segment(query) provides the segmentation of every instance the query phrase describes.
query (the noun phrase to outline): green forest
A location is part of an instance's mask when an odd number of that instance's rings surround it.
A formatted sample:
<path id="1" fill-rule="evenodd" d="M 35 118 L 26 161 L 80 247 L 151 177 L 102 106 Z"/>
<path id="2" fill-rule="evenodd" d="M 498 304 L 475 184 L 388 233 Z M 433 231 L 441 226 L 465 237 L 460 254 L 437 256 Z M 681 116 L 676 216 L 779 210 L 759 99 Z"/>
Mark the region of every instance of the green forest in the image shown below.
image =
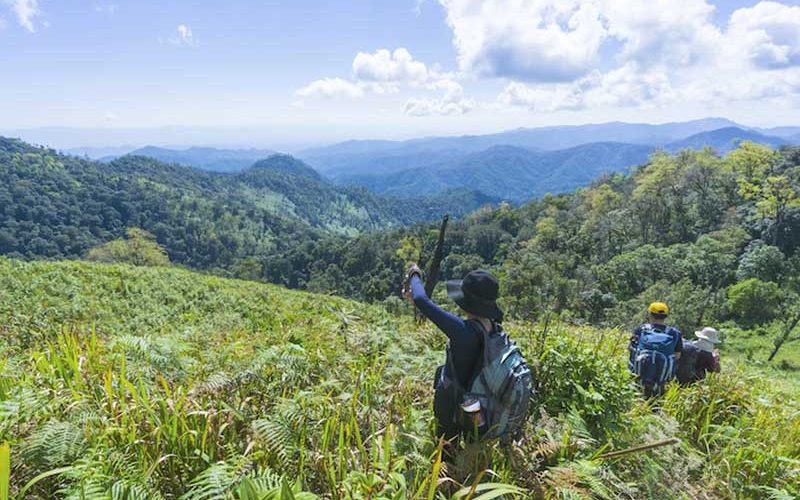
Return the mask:
<path id="1" fill-rule="evenodd" d="M 500 276 L 507 311 L 514 317 L 540 321 L 557 316 L 572 322 L 627 327 L 642 320 L 642 305 L 659 298 L 674 304 L 676 323 L 686 332 L 700 324 L 721 321 L 765 335 L 784 335 L 800 313 L 800 253 L 795 251 L 800 245 L 800 148 L 774 150 L 746 142 L 723 158 L 709 150 L 654 154 L 649 163 L 628 175 L 618 174 L 596 180 L 591 186 L 569 194 L 542 197 L 516 209 L 506 204 L 484 208 L 450 224 L 446 235 L 442 279 L 458 279 L 470 270 L 483 266 Z M 438 223 L 349 238 L 330 236 L 270 257 L 265 269 L 267 280 L 284 285 L 396 305 L 398 286 L 406 261 L 421 256 L 423 264 L 433 255 Z"/>
<path id="2" fill-rule="evenodd" d="M 410 203 L 378 197 L 361 188 L 337 188 L 300 161 L 285 155 L 276 155 L 257 162 L 250 168 L 235 174 L 212 173 L 164 163 L 142 156 L 126 156 L 106 164 L 60 154 L 50 149 L 35 147 L 17 140 L 0 138 L 0 254 L 24 258 L 81 258 L 94 246 L 122 237 L 129 227 L 141 228 L 154 235 L 167 252 L 172 262 L 199 269 L 220 270 L 252 269 L 252 261 L 261 262 L 274 253 L 328 234 L 354 234 L 436 218 L 443 210 L 464 213 L 485 203 L 489 198 L 466 190 L 450 192 L 438 198 L 420 198 Z"/>
<path id="3" fill-rule="evenodd" d="M 800 148 L 774 149 L 746 142 L 722 156 L 710 149 L 654 153 L 645 165 L 594 180 L 588 187 L 511 206 L 467 190 L 439 198 L 390 199 L 332 184 L 300 161 L 278 154 L 235 174 L 205 172 L 132 155 L 104 165 L 3 138 L 0 142 L 0 314 L 0 498 L 184 499 L 619 498 L 796 498 L 800 493 L 800 156 Z M 499 278 L 507 331 L 519 344 L 533 372 L 535 395 L 522 440 L 512 446 L 465 447 L 454 464 L 443 461 L 431 410 L 433 371 L 441 361 L 447 338 L 432 325 L 415 321 L 411 306 L 399 297 L 405 269 L 414 260 L 427 270 L 445 211 L 453 216 L 446 234 L 441 279 L 459 278 L 472 269 L 487 268 Z M 658 400 L 643 400 L 627 367 L 630 327 L 643 321 L 646 304 L 657 299 L 671 305 L 671 321 L 687 335 L 707 325 L 722 331 L 722 371 L 689 388 L 671 384 Z M 619 457 L 614 452 L 666 439 L 668 445 Z M 434 299 L 454 309 L 440 285 Z"/>

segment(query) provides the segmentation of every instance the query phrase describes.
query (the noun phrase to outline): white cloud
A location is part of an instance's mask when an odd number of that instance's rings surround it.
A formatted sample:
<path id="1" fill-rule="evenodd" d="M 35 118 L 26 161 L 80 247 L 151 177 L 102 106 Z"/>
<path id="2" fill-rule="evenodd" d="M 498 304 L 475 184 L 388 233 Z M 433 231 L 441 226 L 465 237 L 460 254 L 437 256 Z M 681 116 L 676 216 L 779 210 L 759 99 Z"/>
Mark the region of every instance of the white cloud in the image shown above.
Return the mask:
<path id="1" fill-rule="evenodd" d="M 359 98 L 367 94 L 384 95 L 397 93 L 404 89 L 424 89 L 444 92 L 441 98 L 409 98 L 404 108 L 407 114 L 418 116 L 433 114 L 452 114 L 468 112 L 474 106 L 474 102 L 463 97 L 463 86 L 453 80 L 454 75 L 442 72 L 437 65 L 430 69 L 422 62 L 415 60 L 406 48 L 399 48 L 392 51 L 381 48 L 373 53 L 358 52 L 352 63 L 353 81 L 337 78 L 326 78 L 314 81 L 296 91 L 297 96 L 303 98 L 332 98 L 336 97 Z"/>
<path id="2" fill-rule="evenodd" d="M 21 26 L 30 33 L 36 32 L 35 19 L 41 16 L 43 12 L 39 9 L 38 0 L 3 0 L 3 2 L 10 6 L 11 9 L 14 13 L 20 26 Z"/>
<path id="3" fill-rule="evenodd" d="M 453 32 L 453 42 L 458 53 L 458 62 L 461 70 L 488 76 L 498 76 L 533 81 L 569 81 L 586 73 L 598 62 L 599 50 L 608 33 L 600 18 L 600 12 L 593 2 L 582 2 L 575 0 L 508 1 L 504 0 L 440 0 L 447 13 L 447 21 Z"/>
<path id="4" fill-rule="evenodd" d="M 192 46 L 196 45 L 196 41 L 194 37 L 191 29 L 188 25 L 184 24 L 179 24 L 176 28 L 176 36 L 167 40 L 172 44 L 178 46 Z"/>
<path id="5" fill-rule="evenodd" d="M 609 35 L 622 43 L 623 49 L 620 55 L 623 61 L 634 60 L 645 67 L 660 64 L 683 65 L 704 62 L 715 53 L 722 42 L 720 30 L 710 21 L 716 7 L 704 0 L 597 0 L 601 15 L 608 28 Z"/>
<path id="6" fill-rule="evenodd" d="M 793 7 L 770 0 L 734 11 L 729 19 L 716 24 L 712 0 L 438 0 L 445 10 L 457 56 L 458 72 L 445 73 L 438 65 L 429 66 L 417 60 L 404 48 L 358 53 L 352 63 L 353 80 L 339 80 L 336 92 L 313 92 L 325 95 L 389 94 L 410 90 L 437 92 L 438 96 L 415 95 L 405 101 L 404 111 L 409 115 L 458 114 L 470 111 L 477 103 L 466 98 L 462 84 L 483 78 L 499 79 L 503 85 L 494 105 L 483 103 L 482 107 L 523 107 L 538 113 L 624 107 L 668 109 L 672 106 L 696 106 L 723 108 L 730 103 L 768 100 L 788 107 L 800 105 L 800 6 Z"/>
<path id="7" fill-rule="evenodd" d="M 757 66 L 769 69 L 783 68 L 793 66 L 800 66 L 800 6 L 792 7 L 770 1 L 763 1 L 751 8 L 743 8 L 735 11 L 731 17 L 729 31 L 730 40 L 740 46 L 746 56 Z"/>
<path id="8" fill-rule="evenodd" d="M 111 4 L 97 3 L 94 7 L 95 12 L 107 14 L 113 14 L 116 12 L 117 6 L 116 4 Z"/>
<path id="9" fill-rule="evenodd" d="M 507 106 L 524 106 L 535 112 L 552 112 L 564 110 L 577 110 L 601 107 L 625 107 L 629 106 L 644 107 L 667 104 L 675 99 L 675 93 L 666 74 L 658 71 L 644 71 L 636 62 L 630 62 L 624 66 L 605 73 L 595 71 L 575 82 L 533 86 L 513 81 L 507 85 L 498 97 L 498 101 Z"/>
<path id="10" fill-rule="evenodd" d="M 357 80 L 388 83 L 422 83 L 428 79 L 428 72 L 425 64 L 414 59 L 406 48 L 399 48 L 391 52 L 386 49 L 381 49 L 372 54 L 363 52 L 359 52 L 355 57 L 352 64 L 353 73 Z"/>
<path id="11" fill-rule="evenodd" d="M 7 25 L 5 19 L 2 17 L 0 17 L 0 29 L 5 29 Z"/>
<path id="12" fill-rule="evenodd" d="M 474 101 L 466 99 L 451 101 L 446 98 L 437 99 L 423 98 L 409 98 L 404 107 L 404 113 L 410 116 L 451 115 L 459 115 L 467 113 L 474 108 Z"/>
<path id="13" fill-rule="evenodd" d="M 513 77 L 498 97 L 498 102 L 506 106 L 522 106 L 537 112 L 549 112 L 606 107 L 663 107 L 678 103 L 694 103 L 722 106 L 732 102 L 771 99 L 793 104 L 800 91 L 800 7 L 791 7 L 775 2 L 763 1 L 750 8 L 736 9 L 727 24 L 719 26 L 713 23 L 714 7 L 705 0 L 592 0 L 606 31 L 599 52 L 616 51 L 616 55 L 605 60 L 604 69 L 597 64 L 569 78 L 547 80 L 527 71 L 524 61 L 512 60 L 516 67 L 500 72 L 498 62 L 483 62 L 484 66 L 465 65 L 462 69 L 480 74 L 486 67 L 495 68 L 491 75 Z M 507 17 L 525 16 L 535 9 L 528 2 L 506 2 Z M 540 50 L 523 39 L 514 39 L 509 42 L 514 48 L 505 47 L 506 51 Z M 497 38 L 481 41 L 482 53 L 491 58 L 497 54 L 484 47 L 498 44 Z M 462 64 L 466 61 L 458 32 L 454 26 L 454 42 Z M 548 59 L 548 51 L 543 49 L 538 53 L 531 53 L 529 57 Z M 476 17 L 475 23 L 492 25 L 495 20 Z M 455 0 L 440 0 L 444 5 L 468 3 Z"/>
<path id="14" fill-rule="evenodd" d="M 326 78 L 314 81 L 296 91 L 296 95 L 303 98 L 332 98 L 337 97 L 358 98 L 363 96 L 364 92 L 360 86 L 340 78 Z"/>
<path id="15" fill-rule="evenodd" d="M 428 88 L 436 90 L 444 90 L 444 95 L 440 98 L 436 99 L 428 98 L 409 98 L 404 105 L 404 113 L 411 116 L 448 115 L 458 115 L 467 113 L 472 110 L 475 106 L 474 100 L 465 98 L 463 88 L 459 83 L 451 80 L 439 80 L 428 85 Z"/>

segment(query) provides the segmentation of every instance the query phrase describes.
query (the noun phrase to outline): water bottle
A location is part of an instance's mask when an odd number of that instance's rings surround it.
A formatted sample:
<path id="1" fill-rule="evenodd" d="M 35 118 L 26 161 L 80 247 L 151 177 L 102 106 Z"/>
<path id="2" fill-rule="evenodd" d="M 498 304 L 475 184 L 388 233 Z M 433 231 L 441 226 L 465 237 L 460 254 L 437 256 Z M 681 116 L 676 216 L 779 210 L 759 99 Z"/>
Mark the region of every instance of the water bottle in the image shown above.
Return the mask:
<path id="1" fill-rule="evenodd" d="M 469 419 L 475 429 L 481 429 L 486 423 L 483 410 L 479 399 L 473 395 L 466 394 L 462 402 L 461 407 Z"/>

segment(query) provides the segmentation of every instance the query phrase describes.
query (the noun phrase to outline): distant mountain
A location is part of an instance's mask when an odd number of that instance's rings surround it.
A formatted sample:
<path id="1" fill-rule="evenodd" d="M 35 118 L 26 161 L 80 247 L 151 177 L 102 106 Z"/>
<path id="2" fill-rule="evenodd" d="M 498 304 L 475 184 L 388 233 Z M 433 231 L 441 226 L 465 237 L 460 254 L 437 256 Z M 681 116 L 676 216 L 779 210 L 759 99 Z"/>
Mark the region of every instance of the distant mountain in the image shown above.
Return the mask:
<path id="1" fill-rule="evenodd" d="M 753 129 L 762 134 L 769 136 L 773 136 L 787 139 L 795 143 L 800 142 L 800 127 L 792 126 L 781 126 L 783 127 L 763 128 L 757 128 Z"/>
<path id="2" fill-rule="evenodd" d="M 128 153 L 132 155 L 149 157 L 167 163 L 174 163 L 214 172 L 237 172 L 249 167 L 258 160 L 274 155 L 275 151 L 264 149 L 221 149 L 206 147 L 193 147 L 183 150 L 171 149 L 153 146 L 147 146 Z M 109 162 L 117 157 L 107 157 L 102 159 Z"/>
<path id="3" fill-rule="evenodd" d="M 557 151 L 534 151 L 514 146 L 494 146 L 489 149 L 423 168 L 414 168 L 390 174 L 385 174 L 342 176 L 339 180 L 348 184 L 361 185 L 380 194 L 401 197 L 409 197 L 434 194 L 447 189 L 462 188 L 475 189 L 492 197 L 519 202 L 550 192 L 565 192 L 587 184 L 604 173 L 617 172 L 632 166 L 645 163 L 655 148 L 644 145 L 605 142 L 588 144 Z"/>
<path id="4" fill-rule="evenodd" d="M 346 154 L 314 160 L 308 159 L 319 171 L 335 181 L 345 183 L 347 178 L 359 175 L 379 175 L 390 174 L 414 168 L 425 168 L 466 157 L 470 152 L 455 149 L 427 150 L 417 150 L 410 147 L 398 150 L 376 153 L 350 155 Z M 321 161 L 323 167 L 319 167 Z"/>
<path id="5" fill-rule="evenodd" d="M 494 146 L 515 146 L 531 150 L 552 151 L 566 149 L 589 143 L 612 142 L 652 146 L 662 146 L 701 132 L 739 125 L 724 118 L 708 118 L 694 121 L 661 124 L 657 125 L 615 122 L 596 124 L 517 129 L 496 134 L 422 138 L 405 141 L 349 141 L 331 146 L 300 151 L 297 155 L 322 173 L 334 179 L 361 173 L 388 173 L 428 166 L 436 162 L 460 160 L 466 155 L 483 151 Z"/>
<path id="6" fill-rule="evenodd" d="M 737 127 L 727 127 L 704 132 L 693 135 L 682 140 L 671 143 L 665 146 L 666 151 L 675 152 L 684 149 L 701 149 L 705 147 L 710 147 L 722 154 L 726 153 L 736 148 L 739 143 L 743 141 L 750 141 L 775 148 L 792 142 L 793 141 L 778 137 L 765 135 L 753 130 L 744 129 Z"/>

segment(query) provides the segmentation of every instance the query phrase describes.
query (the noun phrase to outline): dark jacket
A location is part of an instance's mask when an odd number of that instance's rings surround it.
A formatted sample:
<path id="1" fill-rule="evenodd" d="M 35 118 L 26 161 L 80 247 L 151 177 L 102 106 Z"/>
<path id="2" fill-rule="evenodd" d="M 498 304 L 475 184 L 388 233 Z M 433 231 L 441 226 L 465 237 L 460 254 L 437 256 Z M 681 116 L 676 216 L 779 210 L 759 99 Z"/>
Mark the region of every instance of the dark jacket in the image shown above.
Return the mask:
<path id="1" fill-rule="evenodd" d="M 426 294 L 420 278 L 416 275 L 411 278 L 412 299 L 419 310 L 429 319 L 448 337 L 450 354 L 455 370 L 454 378 L 460 383 L 462 387 L 467 387 L 479 362 L 482 351 L 482 336 L 472 323 L 446 311 L 432 301 Z"/>

